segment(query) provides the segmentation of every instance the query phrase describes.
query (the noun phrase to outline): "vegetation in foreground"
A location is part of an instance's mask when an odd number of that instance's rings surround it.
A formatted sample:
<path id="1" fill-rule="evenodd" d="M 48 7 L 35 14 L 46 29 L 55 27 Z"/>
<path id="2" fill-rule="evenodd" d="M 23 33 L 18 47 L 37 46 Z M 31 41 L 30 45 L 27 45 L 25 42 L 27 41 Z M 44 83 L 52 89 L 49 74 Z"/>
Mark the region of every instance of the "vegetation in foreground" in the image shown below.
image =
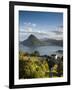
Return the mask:
<path id="1" fill-rule="evenodd" d="M 30 54 L 25 52 L 26 53 L 22 52 L 19 52 L 19 79 L 23 79 L 24 77 L 24 79 L 37 78 L 47 78 L 58 77 L 62 77 L 63 75 L 63 57 L 60 58 L 59 56 L 56 60 L 54 57 L 45 55 L 44 56 L 40 56 L 39 52 L 37 51 L 36 51 Z"/>

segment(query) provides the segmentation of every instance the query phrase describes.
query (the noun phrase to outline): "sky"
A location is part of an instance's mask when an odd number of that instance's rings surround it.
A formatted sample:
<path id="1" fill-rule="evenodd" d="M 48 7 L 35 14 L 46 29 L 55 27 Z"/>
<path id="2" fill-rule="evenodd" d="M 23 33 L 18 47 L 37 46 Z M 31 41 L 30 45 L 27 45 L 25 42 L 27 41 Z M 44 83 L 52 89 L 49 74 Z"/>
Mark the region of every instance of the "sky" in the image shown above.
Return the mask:
<path id="1" fill-rule="evenodd" d="M 56 39 L 63 39 L 63 13 L 58 13 L 60 12 L 56 13 L 58 12 L 44 12 L 30 11 L 19 11 L 19 37 L 20 41 L 22 41 L 28 38 L 29 35 L 32 34 L 36 36 L 36 37 L 40 39 L 46 38 L 50 38 L 53 39 L 51 38 Z"/>

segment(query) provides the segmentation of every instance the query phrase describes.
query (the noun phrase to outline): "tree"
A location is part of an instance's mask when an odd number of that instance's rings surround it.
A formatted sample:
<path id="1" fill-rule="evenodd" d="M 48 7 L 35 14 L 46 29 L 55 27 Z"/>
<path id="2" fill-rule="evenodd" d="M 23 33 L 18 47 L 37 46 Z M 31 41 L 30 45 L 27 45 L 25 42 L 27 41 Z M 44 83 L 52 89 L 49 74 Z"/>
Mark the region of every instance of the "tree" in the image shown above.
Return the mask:
<path id="1" fill-rule="evenodd" d="M 35 56 L 39 56 L 40 55 L 38 51 L 35 51 L 34 54 Z"/>
<path id="2" fill-rule="evenodd" d="M 57 69 L 58 75 L 58 77 L 61 77 L 63 74 L 63 62 L 59 62 L 58 65 Z"/>
<path id="3" fill-rule="evenodd" d="M 52 60 L 49 60 L 48 63 L 50 71 L 51 69 L 55 64 L 56 63 Z"/>

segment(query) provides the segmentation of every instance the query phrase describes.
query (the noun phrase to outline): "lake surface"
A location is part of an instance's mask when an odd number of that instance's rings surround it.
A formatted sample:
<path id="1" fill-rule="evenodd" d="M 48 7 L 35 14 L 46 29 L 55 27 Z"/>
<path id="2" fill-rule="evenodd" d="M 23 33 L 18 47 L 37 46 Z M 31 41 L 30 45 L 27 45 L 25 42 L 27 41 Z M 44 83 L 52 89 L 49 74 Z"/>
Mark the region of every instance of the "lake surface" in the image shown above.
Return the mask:
<path id="1" fill-rule="evenodd" d="M 39 55 L 45 55 L 58 54 L 57 52 L 56 54 L 56 51 L 61 50 L 63 50 L 63 47 L 57 46 L 44 46 L 32 47 L 27 47 L 21 44 L 19 46 L 19 50 L 25 52 L 31 53 L 35 51 L 37 51 L 41 54 Z"/>

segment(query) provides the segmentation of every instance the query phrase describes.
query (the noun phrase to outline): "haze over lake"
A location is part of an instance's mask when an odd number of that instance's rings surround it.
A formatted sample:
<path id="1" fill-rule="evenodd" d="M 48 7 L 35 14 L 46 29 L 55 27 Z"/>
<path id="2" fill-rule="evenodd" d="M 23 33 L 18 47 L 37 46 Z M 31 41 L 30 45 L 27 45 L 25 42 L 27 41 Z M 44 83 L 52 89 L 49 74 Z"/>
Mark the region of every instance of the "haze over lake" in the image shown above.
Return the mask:
<path id="1" fill-rule="evenodd" d="M 31 46 L 33 47 L 28 47 L 21 44 L 20 45 L 19 47 L 20 51 L 31 53 L 35 51 L 37 51 L 41 54 L 39 55 L 47 55 L 56 54 L 54 53 L 59 54 L 55 52 L 57 51 L 60 50 L 63 50 L 63 47 L 59 46 L 39 46 L 35 47 Z"/>

